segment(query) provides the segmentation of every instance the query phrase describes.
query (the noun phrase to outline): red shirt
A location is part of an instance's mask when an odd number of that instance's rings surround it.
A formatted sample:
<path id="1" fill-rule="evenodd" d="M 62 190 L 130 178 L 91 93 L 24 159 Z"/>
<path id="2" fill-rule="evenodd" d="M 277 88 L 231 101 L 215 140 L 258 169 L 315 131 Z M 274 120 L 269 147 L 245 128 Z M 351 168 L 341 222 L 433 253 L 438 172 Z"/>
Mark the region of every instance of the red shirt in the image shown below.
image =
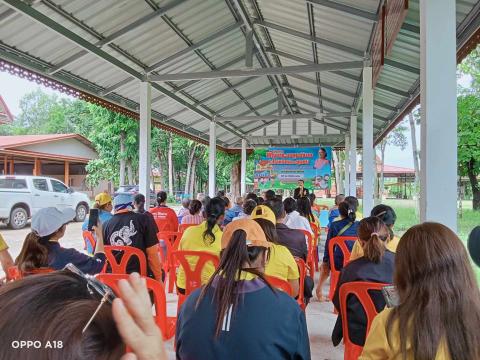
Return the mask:
<path id="1" fill-rule="evenodd" d="M 174 231 L 174 232 L 178 231 L 178 219 L 176 214 L 174 210 L 166 206 L 159 206 L 154 208 L 149 209 L 149 211 L 153 216 L 158 228 L 158 231 Z"/>

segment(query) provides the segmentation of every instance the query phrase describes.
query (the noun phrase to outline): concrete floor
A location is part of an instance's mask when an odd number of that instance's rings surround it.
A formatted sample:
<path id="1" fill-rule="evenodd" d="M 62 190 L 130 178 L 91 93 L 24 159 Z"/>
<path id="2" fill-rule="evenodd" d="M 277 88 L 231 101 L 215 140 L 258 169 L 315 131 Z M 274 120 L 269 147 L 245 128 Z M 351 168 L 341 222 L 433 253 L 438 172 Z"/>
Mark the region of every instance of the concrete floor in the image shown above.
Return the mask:
<path id="1" fill-rule="evenodd" d="M 306 310 L 307 324 L 309 333 L 312 359 L 319 360 L 343 360 L 343 346 L 333 347 L 330 337 L 336 318 L 333 312 L 333 305 L 330 303 L 321 303 L 314 301 L 308 305 Z M 0 225 L 0 232 L 4 237 L 10 248 L 10 253 L 14 259 L 19 254 L 24 239 L 30 230 L 30 227 L 20 230 L 14 231 Z M 67 226 L 66 234 L 61 241 L 62 246 L 67 247 L 72 247 L 83 252 L 83 241 L 81 233 L 81 223 L 72 223 Z M 168 308 L 168 315 L 175 316 L 176 312 L 176 295 L 172 294 L 167 294 Z M 166 342 L 169 359 L 175 359 L 175 354 L 173 350 L 173 340 Z M 324 293 L 328 292 L 328 288 L 324 288 Z M 0 276 L 4 275 L 0 271 Z"/>

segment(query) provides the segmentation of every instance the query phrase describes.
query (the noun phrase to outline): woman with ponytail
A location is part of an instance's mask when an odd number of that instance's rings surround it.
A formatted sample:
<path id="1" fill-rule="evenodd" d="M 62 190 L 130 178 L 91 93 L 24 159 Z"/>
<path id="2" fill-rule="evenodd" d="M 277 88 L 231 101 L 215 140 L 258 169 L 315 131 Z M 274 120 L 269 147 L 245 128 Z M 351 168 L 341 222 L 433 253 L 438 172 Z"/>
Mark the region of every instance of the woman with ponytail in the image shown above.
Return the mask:
<path id="1" fill-rule="evenodd" d="M 199 225 L 188 227 L 183 234 L 179 246 L 179 250 L 200 251 L 205 251 L 220 256 L 222 232 L 219 225 L 223 223 L 225 211 L 225 201 L 221 198 L 217 197 L 210 200 L 204 208 L 206 220 Z M 186 285 L 185 272 L 180 265 L 177 277 L 177 287 L 179 292 L 184 294 Z M 202 285 L 208 282 L 215 269 L 211 263 L 207 263 L 203 269 L 202 276 Z M 189 263 L 192 268 L 196 265 L 198 258 L 190 258 Z"/>
<path id="2" fill-rule="evenodd" d="M 355 260 L 348 263 L 342 271 L 335 293 L 333 300 L 334 305 L 339 314 L 332 335 L 332 341 L 335 346 L 339 344 L 343 336 L 342 327 L 342 321 L 340 313 L 340 307 L 339 290 L 342 285 L 346 283 L 358 281 L 385 283 L 391 284 L 393 281 L 395 254 L 387 249 L 386 245 L 390 237 L 389 230 L 382 220 L 377 217 L 369 217 L 360 221 L 357 231 L 358 238 L 363 250 L 363 256 Z M 347 298 L 348 326 L 350 339 L 355 345 L 363 346 L 365 342 L 367 325 L 367 318 L 364 310 L 361 304 L 355 296 L 352 295 Z M 386 306 L 385 301 L 380 291 L 371 291 L 370 295 L 378 312 Z"/>
<path id="3" fill-rule="evenodd" d="M 328 299 L 322 293 L 322 289 L 323 285 L 330 275 L 329 243 L 332 238 L 342 236 L 356 236 L 358 224 L 357 217 L 358 200 L 352 196 L 348 196 L 338 207 L 340 215 L 340 220 L 334 221 L 331 225 L 327 234 L 325 245 L 323 260 L 320 271 L 320 278 L 316 290 L 317 298 L 321 301 L 325 301 Z M 343 254 L 340 249 L 336 248 L 334 254 L 334 265 L 337 270 L 341 270 L 343 266 Z M 350 251 L 353 247 L 355 241 L 347 241 L 346 244 Z"/>
<path id="4" fill-rule="evenodd" d="M 370 216 L 377 217 L 382 220 L 387 227 L 389 231 L 389 239 L 386 245 L 387 249 L 395 254 L 400 238 L 394 234 L 393 228 L 397 218 L 395 211 L 390 206 L 381 204 L 374 207 L 371 212 Z M 363 256 L 363 249 L 359 241 L 356 241 L 353 247 L 350 257 L 350 261 L 352 261 Z"/>
<path id="5" fill-rule="evenodd" d="M 70 262 L 86 274 L 95 274 L 100 273 L 104 265 L 105 261 L 103 238 L 101 226 L 95 228 L 97 240 L 95 252 L 93 256 L 88 256 L 72 248 L 64 248 L 59 244 L 59 240 L 64 236 L 66 228 L 66 224 L 74 220 L 75 214 L 73 209 L 68 208 L 61 211 L 54 207 L 40 209 L 32 218 L 31 225 L 31 231 L 25 239 L 20 253 L 15 262 L 21 272 L 25 275 L 52 270 L 61 270 Z"/>
<path id="6" fill-rule="evenodd" d="M 309 343 L 305 315 L 293 298 L 281 291 L 272 289 L 263 277 L 264 271 L 272 244 L 267 239 L 259 224 L 250 219 L 239 219 L 227 225 L 221 240 L 222 254 L 219 266 L 206 286 L 193 292 L 186 300 L 181 309 L 177 319 L 176 334 L 176 359 L 310 359 Z"/>

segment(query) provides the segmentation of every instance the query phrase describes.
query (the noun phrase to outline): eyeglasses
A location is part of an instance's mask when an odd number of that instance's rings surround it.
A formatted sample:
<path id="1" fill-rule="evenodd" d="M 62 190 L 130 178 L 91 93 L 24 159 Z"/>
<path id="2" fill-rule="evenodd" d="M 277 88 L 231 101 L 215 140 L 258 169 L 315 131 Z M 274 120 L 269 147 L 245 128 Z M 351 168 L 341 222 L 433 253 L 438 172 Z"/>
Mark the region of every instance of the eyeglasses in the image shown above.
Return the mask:
<path id="1" fill-rule="evenodd" d="M 93 296 L 101 296 L 100 302 L 98 306 L 89 320 L 82 330 L 82 334 L 85 333 L 88 328 L 93 321 L 103 305 L 107 302 L 111 304 L 116 297 L 111 289 L 106 285 L 101 282 L 93 276 L 84 273 L 74 265 L 70 263 L 65 266 L 63 270 L 67 270 L 73 273 L 81 278 L 86 281 L 87 289 L 89 293 Z"/>

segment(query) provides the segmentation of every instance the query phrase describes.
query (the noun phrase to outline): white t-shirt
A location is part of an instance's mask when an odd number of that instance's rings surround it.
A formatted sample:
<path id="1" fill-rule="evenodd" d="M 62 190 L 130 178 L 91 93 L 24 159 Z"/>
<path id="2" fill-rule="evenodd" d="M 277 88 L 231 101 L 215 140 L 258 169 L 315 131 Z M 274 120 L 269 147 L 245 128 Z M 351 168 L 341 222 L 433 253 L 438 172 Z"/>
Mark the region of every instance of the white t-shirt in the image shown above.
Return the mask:
<path id="1" fill-rule="evenodd" d="M 292 212 L 286 216 L 285 221 L 285 225 L 292 229 L 297 229 L 309 231 L 312 235 L 314 235 L 309 222 L 307 219 L 299 214 L 298 211 L 294 211 Z"/>

